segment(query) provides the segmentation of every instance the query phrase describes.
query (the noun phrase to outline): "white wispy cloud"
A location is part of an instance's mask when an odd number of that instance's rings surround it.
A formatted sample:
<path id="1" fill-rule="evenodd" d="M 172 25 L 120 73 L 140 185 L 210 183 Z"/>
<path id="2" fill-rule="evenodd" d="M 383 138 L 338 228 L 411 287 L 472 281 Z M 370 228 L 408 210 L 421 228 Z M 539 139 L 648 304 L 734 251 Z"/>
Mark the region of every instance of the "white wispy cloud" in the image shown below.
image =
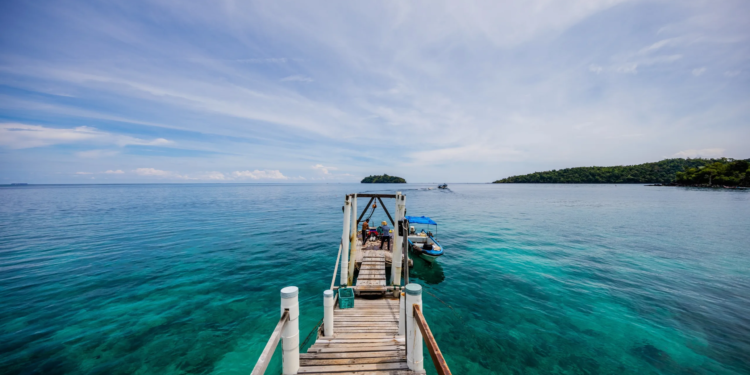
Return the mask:
<path id="1" fill-rule="evenodd" d="M 533 0 L 520 3 L 483 1 L 464 3 L 441 1 L 342 3 L 231 2 L 219 7 L 202 3 L 186 9 L 173 1 L 95 6 L 79 0 L 37 8 L 22 2 L 13 8 L 17 42 L 0 52 L 0 80 L 11 89 L 0 93 L 0 110 L 29 124 L 0 124 L 0 145 L 16 159 L 40 166 L 39 157 L 55 157 L 70 168 L 62 175 L 73 176 L 79 170 L 101 170 L 97 157 L 128 172 L 117 178 L 211 181 L 295 181 L 301 177 L 353 181 L 351 174 L 366 175 L 385 168 L 417 182 L 448 174 L 457 180 L 485 181 L 538 168 L 572 165 L 629 164 L 648 161 L 704 142 L 726 150 L 729 157 L 746 151 L 749 88 L 744 81 L 750 31 L 745 25 L 750 3 L 738 1 L 717 3 L 617 1 L 574 0 L 563 2 Z M 144 155 L 117 149 L 125 145 L 168 146 Z M 162 14 L 158 27 L 138 19 L 144 14 Z M 181 27 L 189 23 L 193 31 L 212 38 L 194 38 Z M 636 20 L 627 15 L 650 11 L 656 16 Z M 59 144 L 70 145 L 41 151 L 32 148 Z M 70 27 L 86 21 L 86 29 Z M 684 79 L 697 72 L 701 79 Z M 36 125 L 55 123 L 86 126 Z M 159 38 L 166 32 L 174 38 Z"/>
<path id="2" fill-rule="evenodd" d="M 100 144 L 113 144 L 118 146 L 137 145 L 164 146 L 174 142 L 162 138 L 149 140 L 101 131 L 93 127 L 83 126 L 72 128 L 54 128 L 42 126 L 17 123 L 0 123 L 0 145 L 15 149 L 21 149 L 73 143 Z M 94 157 L 101 153 L 100 149 L 95 152 L 81 152 L 78 156 L 87 157 Z"/>
<path id="3" fill-rule="evenodd" d="M 80 151 L 75 153 L 78 157 L 85 158 L 96 158 L 109 157 L 114 156 L 119 154 L 119 150 L 110 150 L 94 149 L 96 150 Z"/>
<path id="4" fill-rule="evenodd" d="M 185 177 L 181 175 L 174 172 L 156 169 L 154 168 L 138 168 L 132 171 L 139 176 L 167 177 L 183 179 Z"/>
<path id="5" fill-rule="evenodd" d="M 121 170 L 117 169 L 119 170 L 108 170 L 103 173 L 107 174 L 124 174 L 125 172 Z"/>
<path id="6" fill-rule="evenodd" d="M 705 73 L 706 69 L 705 67 L 700 67 L 702 68 L 696 68 L 692 70 L 692 75 L 697 77 L 703 75 L 701 74 Z"/>
<path id="7" fill-rule="evenodd" d="M 285 176 L 278 170 L 257 170 L 252 171 L 247 170 L 245 171 L 236 171 L 232 173 L 232 177 L 239 179 L 246 179 L 261 180 L 265 179 L 276 180 L 285 180 L 289 178 Z"/>
<path id="8" fill-rule="evenodd" d="M 283 82 L 300 82 L 309 83 L 314 81 L 312 78 L 301 75 L 293 75 L 281 79 L 280 81 Z"/>
<path id="9" fill-rule="evenodd" d="M 700 157 L 709 158 L 722 157 L 725 153 L 725 149 L 721 148 L 707 148 L 705 149 L 691 149 L 680 151 L 674 154 L 673 157 L 682 158 L 695 158 Z"/>
<path id="10" fill-rule="evenodd" d="M 235 171 L 230 173 L 226 173 L 215 171 L 203 172 L 199 172 L 187 174 L 153 168 L 138 168 L 132 171 L 139 176 L 166 179 L 188 180 L 195 181 L 238 181 L 250 179 L 251 180 L 288 180 L 289 178 L 285 176 L 278 170 L 271 170 Z"/>
<path id="11" fill-rule="evenodd" d="M 310 167 L 314 170 L 318 171 L 323 174 L 326 175 L 330 174 L 331 169 L 332 170 L 336 170 L 339 168 L 327 166 L 323 166 L 322 164 L 317 164 Z"/>

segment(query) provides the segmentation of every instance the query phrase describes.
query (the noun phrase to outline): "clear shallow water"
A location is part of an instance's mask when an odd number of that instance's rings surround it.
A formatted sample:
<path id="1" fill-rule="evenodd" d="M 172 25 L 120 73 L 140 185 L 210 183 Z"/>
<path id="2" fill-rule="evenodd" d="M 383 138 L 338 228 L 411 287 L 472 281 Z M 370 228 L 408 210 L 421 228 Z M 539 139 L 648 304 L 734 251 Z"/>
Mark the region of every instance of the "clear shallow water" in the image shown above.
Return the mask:
<path id="1" fill-rule="evenodd" d="M 432 268 L 417 258 L 411 279 L 425 286 L 424 312 L 454 374 L 735 374 L 750 373 L 750 193 L 616 185 L 451 185 L 451 191 L 421 190 L 422 185 L 375 186 L 343 185 L 130 185 L 2 187 L 0 195 L 0 373 L 249 374 L 278 317 L 279 289 L 287 284 L 300 286 L 302 334 L 309 332 L 322 317 L 322 292 L 330 283 L 340 232 L 343 195 L 351 192 L 403 190 L 409 214 L 430 216 L 440 223 L 439 238 L 448 253 Z M 278 357 L 268 373 L 279 373 Z M 381 211 L 372 217 L 379 221 L 385 218 Z"/>

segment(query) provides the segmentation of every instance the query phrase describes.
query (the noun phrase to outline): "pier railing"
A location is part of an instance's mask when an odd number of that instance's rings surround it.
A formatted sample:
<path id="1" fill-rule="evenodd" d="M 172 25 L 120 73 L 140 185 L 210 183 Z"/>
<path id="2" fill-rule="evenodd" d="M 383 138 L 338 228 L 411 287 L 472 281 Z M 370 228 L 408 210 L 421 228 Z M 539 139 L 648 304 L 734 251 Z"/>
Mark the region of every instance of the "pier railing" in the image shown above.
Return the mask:
<path id="1" fill-rule="evenodd" d="M 293 286 L 281 288 L 281 303 L 280 310 L 281 316 L 275 328 L 253 370 L 251 375 L 263 375 L 267 368 L 280 341 L 282 348 L 282 366 L 283 374 L 296 374 L 300 366 L 300 358 L 299 353 L 300 349 L 299 334 L 299 313 L 298 288 Z"/>
<path id="2" fill-rule="evenodd" d="M 413 307 L 413 316 L 416 323 L 420 330 L 433 362 L 438 374 L 441 375 L 452 375 L 445 360 L 429 327 L 422 313 L 420 305 L 415 304 Z"/>
<path id="3" fill-rule="evenodd" d="M 251 374 L 252 375 L 262 375 L 264 374 L 279 343 L 282 331 L 285 325 L 289 320 L 289 310 L 286 308 L 275 328 L 255 366 Z"/>

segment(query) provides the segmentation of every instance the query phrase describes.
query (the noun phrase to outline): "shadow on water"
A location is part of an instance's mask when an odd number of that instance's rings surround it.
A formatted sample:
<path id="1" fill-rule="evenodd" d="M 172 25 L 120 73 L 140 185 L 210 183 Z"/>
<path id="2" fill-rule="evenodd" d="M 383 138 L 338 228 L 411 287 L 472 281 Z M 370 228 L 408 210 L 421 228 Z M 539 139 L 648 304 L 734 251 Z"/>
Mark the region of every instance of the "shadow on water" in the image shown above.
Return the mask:
<path id="1" fill-rule="evenodd" d="M 413 262 L 414 266 L 410 272 L 410 277 L 419 279 L 430 285 L 435 285 L 439 284 L 445 280 L 445 276 L 442 265 L 438 261 L 431 263 L 423 259 L 414 253 L 410 251 L 409 255 Z"/>

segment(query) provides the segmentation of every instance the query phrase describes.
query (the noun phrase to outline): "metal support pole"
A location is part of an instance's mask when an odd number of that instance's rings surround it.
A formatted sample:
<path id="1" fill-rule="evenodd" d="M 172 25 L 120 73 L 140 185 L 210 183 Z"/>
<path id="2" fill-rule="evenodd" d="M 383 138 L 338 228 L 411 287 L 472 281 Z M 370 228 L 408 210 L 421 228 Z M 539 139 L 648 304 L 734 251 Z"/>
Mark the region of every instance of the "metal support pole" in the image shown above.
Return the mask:
<path id="1" fill-rule="evenodd" d="M 289 320 L 284 326 L 281 337 L 282 343 L 282 369 L 284 375 L 288 375 L 297 374 L 300 366 L 299 349 L 300 340 L 299 335 L 299 315 L 298 288 L 294 285 L 281 289 L 281 314 L 283 315 L 285 310 L 289 310 Z"/>
<path id="2" fill-rule="evenodd" d="M 350 243 L 350 253 L 348 276 L 348 285 L 352 285 L 353 278 L 354 272 L 356 265 L 357 241 L 357 196 L 356 194 L 351 198 L 350 229 L 349 237 L 348 239 Z"/>
<path id="3" fill-rule="evenodd" d="M 422 334 L 414 318 L 414 305 L 418 305 L 422 308 L 422 287 L 418 284 L 408 284 L 406 287 L 406 334 L 407 364 L 409 369 L 413 371 L 421 371 L 424 369 L 423 356 L 423 341 Z"/>
<path id="4" fill-rule="evenodd" d="M 392 247 L 392 253 L 391 276 L 390 285 L 400 285 L 400 273 L 398 267 L 401 262 L 401 236 L 399 236 L 400 228 L 400 221 L 401 219 L 399 215 L 400 211 L 399 209 L 401 201 L 401 192 L 397 192 L 395 201 L 396 201 L 395 213 L 396 217 L 396 225 L 394 225 L 394 233 Z"/>
<path id="5" fill-rule="evenodd" d="M 324 337 L 332 337 L 334 334 L 334 294 L 332 290 L 325 290 L 323 299 L 324 305 Z"/>
<path id="6" fill-rule="evenodd" d="M 407 285 L 410 283 L 409 276 L 409 265 L 408 240 L 408 236 L 404 236 L 404 250 L 405 248 L 403 259 L 403 266 L 404 284 Z M 403 222 L 404 230 L 407 231 L 409 226 L 408 220 L 404 219 Z"/>
<path id="7" fill-rule="evenodd" d="M 342 249 L 341 263 L 340 286 L 348 286 L 349 262 L 349 249 L 350 243 L 349 238 L 351 210 L 350 198 L 347 196 L 344 208 L 343 220 Z"/>
<path id="8" fill-rule="evenodd" d="M 400 291 L 399 296 L 400 294 L 399 303 L 399 316 L 398 335 L 402 337 L 405 333 L 405 293 Z"/>
<path id="9" fill-rule="evenodd" d="M 396 227 L 396 235 L 394 238 L 392 258 L 391 279 L 391 285 L 401 285 L 402 260 L 403 254 L 409 249 L 403 244 L 408 244 L 407 240 L 408 236 L 408 229 L 402 232 L 405 234 L 402 236 L 397 235 L 400 228 Z M 396 199 L 396 215 L 397 225 L 401 225 L 400 222 L 405 217 L 405 203 L 406 197 L 399 192 L 397 192 Z"/>

